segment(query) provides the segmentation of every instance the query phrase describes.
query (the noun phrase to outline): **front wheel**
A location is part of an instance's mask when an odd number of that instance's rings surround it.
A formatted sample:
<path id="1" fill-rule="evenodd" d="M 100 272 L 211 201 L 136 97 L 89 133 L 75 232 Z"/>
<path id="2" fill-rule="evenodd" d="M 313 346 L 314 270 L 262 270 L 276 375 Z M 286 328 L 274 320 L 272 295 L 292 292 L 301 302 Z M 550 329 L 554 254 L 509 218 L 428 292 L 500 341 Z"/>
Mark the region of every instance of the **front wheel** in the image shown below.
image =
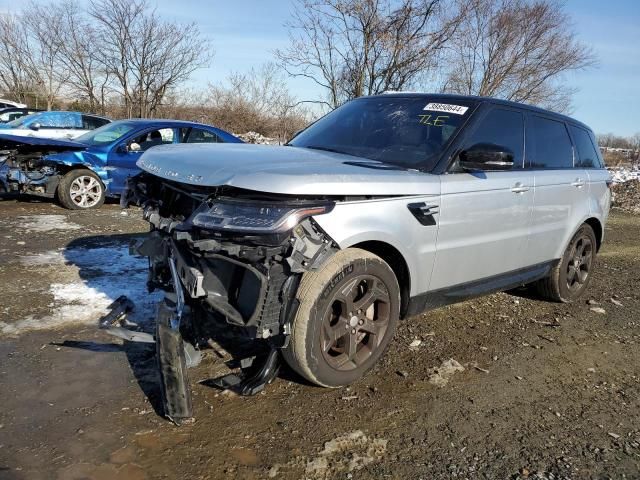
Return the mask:
<path id="1" fill-rule="evenodd" d="M 57 190 L 57 196 L 60 203 L 65 208 L 74 210 L 99 208 L 105 202 L 105 192 L 104 187 L 99 177 L 92 171 L 85 169 L 75 169 L 64 175 L 59 184 Z"/>
<path id="2" fill-rule="evenodd" d="M 575 300 L 583 294 L 590 280 L 596 253 L 596 239 L 593 229 L 587 224 L 583 224 L 571 240 L 558 264 L 554 267 L 549 276 L 537 282 L 538 292 L 545 298 L 553 301 L 566 303 Z"/>
<path id="3" fill-rule="evenodd" d="M 308 380 L 321 386 L 337 387 L 353 383 L 371 369 L 384 352 L 392 338 L 398 322 L 400 307 L 400 290 L 394 273 L 387 263 L 379 257 L 367 251 L 355 248 L 350 248 L 337 252 L 319 271 L 305 273 L 299 286 L 297 297 L 300 303 L 292 327 L 290 343 L 283 351 L 284 358 L 293 369 Z"/>

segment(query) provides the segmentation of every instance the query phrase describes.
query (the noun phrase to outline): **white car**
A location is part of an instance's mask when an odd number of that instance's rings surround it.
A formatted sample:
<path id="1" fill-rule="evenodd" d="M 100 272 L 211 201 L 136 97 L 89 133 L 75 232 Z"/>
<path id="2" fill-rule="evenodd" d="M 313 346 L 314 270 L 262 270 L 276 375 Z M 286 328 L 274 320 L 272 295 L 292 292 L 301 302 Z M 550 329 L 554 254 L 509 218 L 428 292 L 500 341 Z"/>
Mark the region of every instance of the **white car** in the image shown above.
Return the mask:
<path id="1" fill-rule="evenodd" d="M 9 108 L 27 108 L 27 105 L 8 100 L 0 98 L 0 109 Z"/>
<path id="2" fill-rule="evenodd" d="M 5 124 L 0 125 L 0 134 L 60 139 L 72 139 L 111 122 L 109 119 L 79 112 L 59 111 L 43 111 L 24 116 Z"/>

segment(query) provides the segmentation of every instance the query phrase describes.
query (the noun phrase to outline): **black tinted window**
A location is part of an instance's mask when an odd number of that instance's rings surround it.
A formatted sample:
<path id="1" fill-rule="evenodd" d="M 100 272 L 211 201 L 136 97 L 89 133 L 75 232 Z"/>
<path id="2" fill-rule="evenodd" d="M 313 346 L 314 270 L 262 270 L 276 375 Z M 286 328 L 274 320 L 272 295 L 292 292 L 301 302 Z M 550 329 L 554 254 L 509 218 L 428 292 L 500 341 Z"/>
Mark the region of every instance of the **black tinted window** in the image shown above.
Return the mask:
<path id="1" fill-rule="evenodd" d="M 100 118 L 86 115 L 82 115 L 82 120 L 83 126 L 82 128 L 86 130 L 93 130 L 102 126 L 106 125 L 109 121 L 105 119 Z"/>
<path id="2" fill-rule="evenodd" d="M 456 131 L 471 113 L 474 103 L 464 100 L 445 100 L 434 97 L 408 97 L 392 95 L 383 95 L 357 99 L 343 105 L 308 127 L 289 143 L 294 146 L 347 154 L 403 167 L 431 170 Z"/>
<path id="3" fill-rule="evenodd" d="M 532 140 L 532 144 L 533 150 L 529 156 L 530 163 L 532 168 L 573 168 L 573 150 L 571 141 L 564 123 L 533 115 L 530 122 L 531 126 L 529 130 Z"/>
<path id="4" fill-rule="evenodd" d="M 512 151 L 514 155 L 514 163 L 513 168 L 523 168 L 524 134 L 524 120 L 522 114 L 515 111 L 503 109 L 493 109 L 483 118 L 480 124 L 465 142 L 466 149 L 478 143 L 488 143 L 505 147 Z"/>
<path id="5" fill-rule="evenodd" d="M 575 164 L 576 167 L 591 168 L 599 167 L 599 159 L 595 148 L 587 131 L 581 128 L 573 126 L 570 126 L 571 131 L 577 150 L 577 156 Z"/>
<path id="6" fill-rule="evenodd" d="M 195 128 L 191 128 L 185 137 L 183 137 L 182 142 L 187 143 L 220 143 L 222 142 L 218 136 L 214 133 L 201 129 Z"/>

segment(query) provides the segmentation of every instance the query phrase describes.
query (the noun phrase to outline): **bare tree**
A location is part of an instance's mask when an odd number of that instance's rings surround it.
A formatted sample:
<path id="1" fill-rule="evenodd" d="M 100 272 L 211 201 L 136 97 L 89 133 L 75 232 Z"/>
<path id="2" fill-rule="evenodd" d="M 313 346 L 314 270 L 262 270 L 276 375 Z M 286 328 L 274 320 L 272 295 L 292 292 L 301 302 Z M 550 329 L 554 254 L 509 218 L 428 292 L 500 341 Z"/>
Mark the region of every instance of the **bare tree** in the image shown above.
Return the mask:
<path id="1" fill-rule="evenodd" d="M 31 60 L 34 65 L 31 76 L 33 81 L 37 84 L 39 92 L 44 96 L 48 110 L 52 109 L 53 105 L 69 76 L 68 71 L 62 66 L 61 61 L 62 44 L 59 39 L 63 30 L 62 19 L 51 9 L 49 5 L 32 2 L 20 18 L 29 35 L 28 45 L 32 47 Z"/>
<path id="2" fill-rule="evenodd" d="M 20 101 L 24 101 L 31 87 L 28 70 L 23 63 L 27 56 L 24 50 L 28 44 L 26 31 L 17 16 L 8 14 L 0 15 L 0 87 L 6 96 L 10 96 Z"/>
<path id="3" fill-rule="evenodd" d="M 210 121 L 222 127 L 238 133 L 253 131 L 271 137 L 276 137 L 281 141 L 288 139 L 296 131 L 304 126 L 307 122 L 307 113 L 290 93 L 287 88 L 282 74 L 275 63 L 266 63 L 258 69 L 252 69 L 246 73 L 232 73 L 224 84 L 210 85 L 208 97 L 204 104 L 205 109 L 209 111 Z"/>
<path id="4" fill-rule="evenodd" d="M 208 41 L 203 38 L 196 24 L 192 23 L 183 25 L 162 20 L 146 0 L 107 0 L 99 2 L 93 0 L 88 13 L 96 20 L 97 38 L 100 43 L 100 59 L 109 75 L 113 75 L 118 93 L 122 96 L 127 116 L 135 116 L 146 118 L 155 114 L 167 93 L 189 77 L 197 69 L 206 65 L 212 56 L 212 50 Z"/>
<path id="5" fill-rule="evenodd" d="M 45 14 L 53 16 L 58 19 L 60 29 L 56 32 L 56 40 L 60 48 L 59 59 L 62 70 L 66 73 L 65 85 L 67 92 L 75 98 L 87 103 L 89 110 L 94 112 L 105 113 L 107 96 L 110 91 L 109 82 L 110 78 L 102 61 L 100 43 L 97 38 L 97 31 L 90 19 L 75 0 L 66 0 L 47 5 Z"/>
<path id="6" fill-rule="evenodd" d="M 309 78 L 327 91 L 326 105 L 333 108 L 350 99 L 360 96 L 410 87 L 420 75 L 434 66 L 439 53 L 455 32 L 461 16 L 459 9 L 446 8 L 446 3 L 439 0 L 301 0 L 295 8 L 292 21 L 287 24 L 290 31 L 290 45 L 287 49 L 275 51 L 280 64 L 290 75 Z"/>
<path id="7" fill-rule="evenodd" d="M 468 8 L 457 34 L 450 40 L 447 51 L 450 68 L 447 72 L 444 90 L 456 93 L 498 97 L 510 100 L 540 105 L 558 111 L 570 110 L 571 98 L 574 91 L 563 83 L 563 74 L 593 66 L 596 60 L 590 49 L 578 41 L 571 27 L 570 19 L 563 9 L 562 3 L 556 0 L 461 0 Z"/>

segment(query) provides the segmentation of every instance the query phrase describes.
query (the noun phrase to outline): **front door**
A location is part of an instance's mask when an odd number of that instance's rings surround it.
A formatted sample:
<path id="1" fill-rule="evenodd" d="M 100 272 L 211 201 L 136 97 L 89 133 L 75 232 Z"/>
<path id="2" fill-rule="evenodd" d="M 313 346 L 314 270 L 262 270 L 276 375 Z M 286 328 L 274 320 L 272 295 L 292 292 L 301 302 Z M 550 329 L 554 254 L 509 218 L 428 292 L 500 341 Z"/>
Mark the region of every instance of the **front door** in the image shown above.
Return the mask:
<path id="1" fill-rule="evenodd" d="M 450 173 L 441 176 L 441 197 L 436 257 L 430 290 L 443 289 L 518 270 L 531 264 L 526 253 L 528 244 L 529 226 L 533 205 L 533 175 L 524 168 L 524 118 L 521 112 L 504 107 L 493 106 L 481 119 L 463 141 L 461 151 L 478 143 L 489 143 L 506 147 L 514 153 L 514 165 L 510 171 L 490 171 L 464 172 L 455 169 Z"/>
<path id="2" fill-rule="evenodd" d="M 128 177 L 135 175 L 141 170 L 135 165 L 143 153 L 154 146 L 174 143 L 177 139 L 174 128 L 158 128 L 135 133 L 122 143 L 114 147 L 109 154 L 107 163 L 110 171 L 111 182 L 109 188 L 111 194 L 120 194 L 124 188 Z M 123 144 L 127 148 L 122 148 Z"/>

